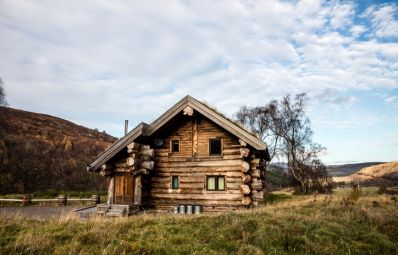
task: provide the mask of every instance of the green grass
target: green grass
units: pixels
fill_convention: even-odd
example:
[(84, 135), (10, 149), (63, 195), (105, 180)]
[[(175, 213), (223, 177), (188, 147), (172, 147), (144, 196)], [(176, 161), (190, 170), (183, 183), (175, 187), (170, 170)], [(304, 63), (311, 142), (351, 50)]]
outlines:
[(398, 254), (398, 207), (391, 201), (392, 196), (382, 195), (362, 196), (356, 201), (346, 201), (347, 197), (341, 195), (323, 196), (294, 196), (282, 201), (279, 194), (277, 201), (258, 209), (240, 212), (197, 216), (178, 216), (170, 214), (146, 214), (123, 219), (101, 219), (97, 218), (84, 221), (71, 217), (46, 221), (24, 219), (16, 216), (9, 218), (0, 216), (0, 254), (246, 254)]

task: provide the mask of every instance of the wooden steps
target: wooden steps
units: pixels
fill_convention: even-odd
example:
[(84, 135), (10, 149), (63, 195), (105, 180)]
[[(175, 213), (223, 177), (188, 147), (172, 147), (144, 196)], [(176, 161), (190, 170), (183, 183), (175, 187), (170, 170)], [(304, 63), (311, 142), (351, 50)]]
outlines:
[(97, 205), (97, 215), (99, 216), (112, 217), (123, 217), (131, 215), (136, 213), (139, 212), (139, 208), (140, 209), (138, 205), (123, 205), (113, 204), (115, 205), (99, 204), (101, 205)]

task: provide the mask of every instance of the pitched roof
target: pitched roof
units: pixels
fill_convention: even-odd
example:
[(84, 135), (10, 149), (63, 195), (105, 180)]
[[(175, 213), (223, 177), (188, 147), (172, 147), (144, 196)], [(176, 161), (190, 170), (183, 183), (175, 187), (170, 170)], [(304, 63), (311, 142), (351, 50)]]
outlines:
[(229, 120), (219, 114), (194, 98), (188, 95), (187, 95), (157, 119), (149, 125), (145, 123), (141, 123), (122, 138), (116, 142), (99, 156), (86, 170), (96, 170), (113, 157), (130, 143), (132, 142), (140, 136), (149, 136), (156, 132), (160, 128), (168, 122), (184, 109), (188, 106), (195, 110), (240, 139), (241, 139), (254, 148), (261, 151), (267, 149), (267, 145), (259, 139)]

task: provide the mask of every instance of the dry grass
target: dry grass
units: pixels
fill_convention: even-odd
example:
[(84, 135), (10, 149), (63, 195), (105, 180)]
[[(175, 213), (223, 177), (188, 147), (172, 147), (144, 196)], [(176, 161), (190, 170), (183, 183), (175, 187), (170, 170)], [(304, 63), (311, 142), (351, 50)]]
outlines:
[(344, 194), (294, 197), (286, 200), (276, 201), (269, 205), (253, 210), (230, 213), (195, 216), (184, 216), (168, 214), (144, 214), (128, 218), (114, 219), (94, 218), (87, 221), (82, 221), (72, 214), (48, 221), (25, 219), (18, 215), (11, 218), (0, 217), (0, 254), (398, 254), (398, 209), (391, 196), (371, 194), (361, 197), (356, 201), (351, 200), (348, 192)]

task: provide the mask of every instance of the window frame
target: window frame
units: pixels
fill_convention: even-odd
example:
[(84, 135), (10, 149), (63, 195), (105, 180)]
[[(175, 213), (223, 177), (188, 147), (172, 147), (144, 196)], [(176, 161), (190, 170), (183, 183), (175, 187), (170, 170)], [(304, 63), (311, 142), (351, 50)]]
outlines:
[[(180, 177), (177, 175), (172, 175), (171, 178), (171, 189), (173, 190), (177, 190), (181, 187), (179, 185), (180, 183)], [(175, 177), (177, 180), (177, 187), (174, 187), (174, 181)]]
[[(216, 157), (224, 156), (223, 155), (223, 139), (218, 137), (214, 137), (216, 138), (209, 138), (208, 141), (208, 152), (209, 156)], [(218, 154), (211, 154), (211, 141), (215, 141), (213, 140), (219, 140), (220, 142), (220, 153)]]
[[(173, 153), (180, 153), (181, 151), (181, 143), (180, 138), (171, 138), (170, 143), (170, 152)], [(174, 151), (173, 148), (174, 141), (178, 141), (178, 151)]]
[[(225, 175), (207, 175), (206, 178), (206, 191), (226, 191), (226, 180)], [(208, 184), (209, 178), (211, 178), (214, 177), (215, 179), (215, 189), (209, 189)], [(223, 189), (220, 189), (218, 183), (219, 185), (219, 180), (222, 176), (223, 180)]]

